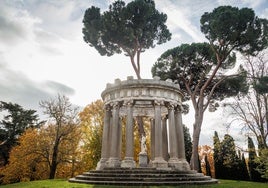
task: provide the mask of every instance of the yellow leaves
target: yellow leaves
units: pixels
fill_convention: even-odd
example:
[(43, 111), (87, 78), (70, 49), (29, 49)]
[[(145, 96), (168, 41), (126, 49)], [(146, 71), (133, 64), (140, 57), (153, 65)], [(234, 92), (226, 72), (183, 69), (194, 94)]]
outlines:
[(211, 170), (212, 177), (215, 177), (214, 161), (213, 154), (214, 152), (212, 147), (207, 145), (202, 145), (204, 146), (199, 146), (199, 153), (201, 165), (201, 169), (204, 174), (206, 174), (206, 167), (205, 160), (205, 156), (207, 156), (207, 159), (209, 163)]
[(1, 172), (4, 176), (2, 179), (4, 183), (9, 183), (21, 181), (27, 181), (35, 179), (44, 179), (44, 174), (38, 173), (38, 168), (42, 168), (43, 170), (44, 166), (38, 162), (41, 160), (40, 157), (35, 151), (38, 145), (37, 146), (38, 140), (38, 131), (35, 129), (28, 129), (19, 139), (19, 145), (15, 146), (11, 151), (10, 153), (9, 164), (5, 166), (2, 172)]
[(79, 116), (81, 121), (81, 125), (87, 126), (91, 126), (93, 125), (98, 126), (102, 126), (103, 124), (104, 115), (103, 104), (102, 100), (98, 100), (94, 102), (93, 102), (85, 107), (82, 112), (79, 113)]
[(103, 104), (102, 100), (98, 100), (94, 102), (93, 102), (85, 107), (82, 112), (79, 113), (79, 115), (81, 122), (80, 124), (82, 133), (81, 139), (82, 149), (84, 154), (83, 159), (85, 162), (88, 169), (93, 169), (96, 167), (97, 163), (100, 159), (101, 153), (101, 144), (102, 134), (104, 115)]
[[(53, 146), (54, 142), (55, 134), (55, 125), (49, 125), (47, 126), (43, 126), (39, 129), (28, 129), (19, 139), (19, 145), (14, 147), (11, 151), (10, 156), (9, 163), (1, 172), (4, 176), (2, 179), (4, 183), (8, 183), (41, 179), (47, 179), (49, 174), (49, 166), (51, 162)], [(79, 146), (81, 135), (81, 130), (79, 125), (72, 128), (73, 129), (69, 134), (62, 138), (59, 146), (58, 153), (58, 159), (59, 167), (57, 170), (57, 176), (61, 178), (71, 177), (78, 169), (81, 174), (81, 168), (76, 167), (80, 162), (82, 158), (80, 155)]]

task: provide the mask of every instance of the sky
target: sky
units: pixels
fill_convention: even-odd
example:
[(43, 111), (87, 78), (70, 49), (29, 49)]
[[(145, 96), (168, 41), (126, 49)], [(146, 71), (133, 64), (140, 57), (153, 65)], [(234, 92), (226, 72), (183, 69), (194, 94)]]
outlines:
[[(38, 113), (42, 113), (39, 106), (40, 100), (48, 100), (55, 97), (58, 94), (66, 95), (74, 105), (80, 106), (82, 108), (98, 99), (101, 99), (101, 93), (105, 88), (107, 83), (113, 83), (116, 78), (124, 80), (129, 76), (135, 76), (128, 58), (122, 54), (115, 55), (111, 57), (101, 56), (98, 52), (83, 41), (82, 28), (83, 27), (82, 20), (86, 9), (94, 5), (101, 8), (101, 12), (107, 10), (109, 5), (114, 0), (0, 0), (0, 101), (11, 102), (16, 103), (28, 109), (36, 109)], [(162, 53), (171, 48), (178, 46), (183, 43), (202, 42), (206, 40), (200, 29), (199, 19), (204, 12), (210, 12), (215, 8), (222, 5), (230, 5), (241, 8), (246, 7), (252, 8), (258, 17), (264, 18), (268, 19), (268, 0), (155, 0), (156, 7), (159, 11), (168, 14), (167, 23), (168, 28), (172, 34), (172, 39), (168, 42), (146, 51), (141, 55), (141, 74), (142, 78), (152, 78), (151, 71), (151, 67)], [(226, 132), (234, 137), (236, 141), (243, 145), (245, 139), (237, 129), (233, 130), (226, 130), (225, 124), (227, 117), (226, 110), (221, 109), (213, 113), (206, 112), (200, 139), (200, 144), (211, 144), (214, 131), (217, 130), (221, 139)], [(192, 110), (188, 115), (184, 117), (184, 124), (192, 130), (193, 116)]]

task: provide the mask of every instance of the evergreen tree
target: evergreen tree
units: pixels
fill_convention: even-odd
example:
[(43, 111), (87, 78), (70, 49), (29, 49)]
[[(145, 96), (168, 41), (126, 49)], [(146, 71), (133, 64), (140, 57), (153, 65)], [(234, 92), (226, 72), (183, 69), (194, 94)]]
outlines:
[(261, 174), (257, 171), (257, 167), (258, 165), (255, 161), (255, 160), (257, 156), (255, 148), (255, 146), (251, 137), (248, 137), (248, 144), (249, 158), (248, 162), (249, 170), (250, 180), (253, 181), (262, 181)]
[(0, 159), (1, 163), (4, 163), (1, 165), (6, 165), (8, 162), (9, 156), (10, 150), (11, 152), (12, 147), (16, 146), (19, 136), (23, 134), (26, 130), (27, 128), (31, 128), (38, 127), (44, 122), (40, 122), (35, 110), (27, 110), (25, 109), (21, 106), (17, 104), (13, 103), (0, 101), (0, 112), (4, 111), (6, 115), (4, 115), (2, 120), (0, 122)]
[(245, 83), (245, 72), (242, 68), (235, 75), (227, 75), (225, 69), (233, 69), (235, 66), (235, 53), (239, 51), (243, 54), (248, 55), (254, 55), (267, 47), (268, 35), (267, 36), (268, 22), (266, 19), (261, 19), (257, 17), (252, 9), (246, 8), (238, 9), (237, 7), (225, 6), (216, 7), (211, 13), (205, 12), (200, 19), (201, 27), (201, 31), (209, 41), (202, 43), (182, 44), (179, 46), (168, 50), (162, 54), (152, 68), (152, 72), (153, 76), (159, 76), (164, 80), (168, 78), (180, 83), (180, 89), (185, 95), (185, 100), (191, 100), (195, 112), (194, 116), (195, 120), (193, 124), (193, 149), (191, 161), (191, 166), (194, 170), (198, 170), (198, 148), (200, 135), (205, 111), (210, 106), (217, 106), (216, 101), (232, 96), (237, 96), (239, 92), (246, 92), (248, 87)]
[(237, 174), (238, 174), (236, 170), (237, 168), (237, 159), (238, 157), (236, 153), (235, 147), (234, 140), (229, 134), (225, 134), (223, 141), (222, 141), (220, 149), (221, 149), (221, 153), (223, 154), (223, 164), (222, 173), (223, 171), (222, 178), (225, 179), (239, 179)]
[(267, 181), (268, 179), (268, 149), (264, 149), (261, 151), (261, 155), (258, 155), (260, 156), (256, 158), (255, 162), (258, 163), (258, 166), (256, 170), (260, 173), (262, 178), (263, 178), (262, 181)]
[(223, 162), (220, 148), (221, 146), (220, 139), (219, 139), (217, 131), (216, 132), (215, 130), (213, 139), (214, 151), (213, 157), (214, 159), (215, 177), (216, 178), (222, 178), (222, 170), (223, 164), (222, 166)]
[(140, 62), (140, 57), (141, 53), (148, 49), (155, 47), (155, 45), (165, 43), (171, 39), (171, 34), (165, 24), (167, 19), (167, 15), (158, 11), (153, 0), (135, 0), (126, 4), (123, 0), (118, 0), (109, 5), (109, 10), (104, 11), (100, 11), (100, 8), (92, 6), (85, 11), (83, 22), (84, 26), (82, 31), (84, 40), (90, 46), (95, 48), (99, 53), (101, 55), (111, 56), (115, 54), (121, 54), (123, 51), (130, 59), (131, 64), (136, 74), (138, 79), (141, 79), (140, 70), (141, 69)]
[(249, 172), (247, 168), (246, 161), (244, 155), (244, 153), (242, 153), (241, 162), (241, 169), (242, 179), (241, 180), (249, 181), (247, 180), (251, 179), (249, 177)]
[(210, 166), (207, 155), (205, 155), (205, 160), (206, 170), (206, 174), (207, 176), (211, 176), (211, 170)]
[(185, 149), (185, 153), (186, 159), (189, 163), (191, 158), (192, 152), (192, 144), (191, 137), (189, 132), (189, 128), (188, 128), (184, 125), (183, 124), (184, 137)]

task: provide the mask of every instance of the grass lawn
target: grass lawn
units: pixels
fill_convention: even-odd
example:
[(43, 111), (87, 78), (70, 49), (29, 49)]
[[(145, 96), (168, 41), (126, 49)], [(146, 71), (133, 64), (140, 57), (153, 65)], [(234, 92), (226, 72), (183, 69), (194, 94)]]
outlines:
[[(55, 180), (45, 180), (39, 181), (25, 182), (6, 185), (4, 185), (0, 186), (2, 188), (115, 188), (120, 186), (109, 186), (93, 185), (70, 183), (66, 180), (57, 179)], [(221, 180), (220, 179), (219, 184), (198, 186), (182, 186), (180, 187), (195, 188), (244, 188), (268, 188), (268, 183), (260, 183), (243, 181), (227, 180)], [(168, 186), (170, 188), (179, 187), (177, 186)], [(157, 186), (151, 186), (148, 188), (156, 188)], [(167, 186), (159, 186), (160, 187), (167, 188)]]

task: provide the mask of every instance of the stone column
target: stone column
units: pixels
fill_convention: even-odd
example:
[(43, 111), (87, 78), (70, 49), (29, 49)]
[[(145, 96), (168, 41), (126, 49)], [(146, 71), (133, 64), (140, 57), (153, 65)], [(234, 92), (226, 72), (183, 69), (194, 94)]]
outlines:
[(126, 152), (125, 159), (122, 161), (121, 166), (122, 167), (134, 168), (136, 165), (134, 159), (134, 137), (133, 112), (133, 101), (128, 101), (123, 105), (126, 105), (127, 109), (127, 113), (126, 128)]
[(112, 133), (111, 140), (110, 157), (108, 161), (108, 167), (120, 167), (120, 161), (118, 155), (119, 145), (118, 147), (119, 142), (118, 141), (119, 137), (118, 132), (119, 134), (118, 130), (120, 126), (119, 125), (119, 103), (115, 103), (113, 106), (113, 118)]
[(150, 122), (151, 130), (151, 143), (150, 147), (151, 151), (151, 156), (150, 163), (152, 163), (152, 162), (155, 158), (155, 120), (152, 118)]
[(105, 166), (107, 159), (108, 161), (109, 155), (109, 131), (111, 115), (111, 108), (109, 104), (107, 105), (105, 105), (105, 113), (104, 122), (102, 138), (101, 158), (97, 165), (96, 171), (97, 170), (102, 170), (106, 165)]
[(152, 163), (153, 165), (153, 167), (160, 168), (167, 168), (168, 166), (167, 162), (163, 159), (162, 137), (161, 120), (161, 104), (163, 104), (159, 101), (155, 101), (155, 136), (155, 158)]
[(179, 165), (178, 169), (183, 171), (190, 170), (190, 166), (186, 159), (185, 154), (184, 136), (182, 120), (182, 113), (181, 111), (182, 107), (180, 106), (178, 106), (175, 111), (175, 115), (176, 131), (178, 147), (178, 153)]
[(162, 137), (163, 141), (163, 157), (165, 161), (168, 161), (169, 157), (168, 150), (168, 142), (167, 127), (167, 119), (165, 115), (163, 118), (162, 116), (162, 133), (163, 139)]
[(170, 154), (170, 158), (168, 162), (168, 166), (171, 167), (175, 168), (179, 167), (178, 151), (177, 142), (177, 137), (175, 123), (174, 106), (173, 104), (168, 104), (168, 110), (169, 128), (169, 138)]
[(122, 145), (122, 118), (119, 117), (118, 127), (117, 131), (118, 131), (117, 135), (118, 135), (117, 143), (118, 141), (117, 148), (118, 146), (117, 152), (117, 156), (121, 162)]

